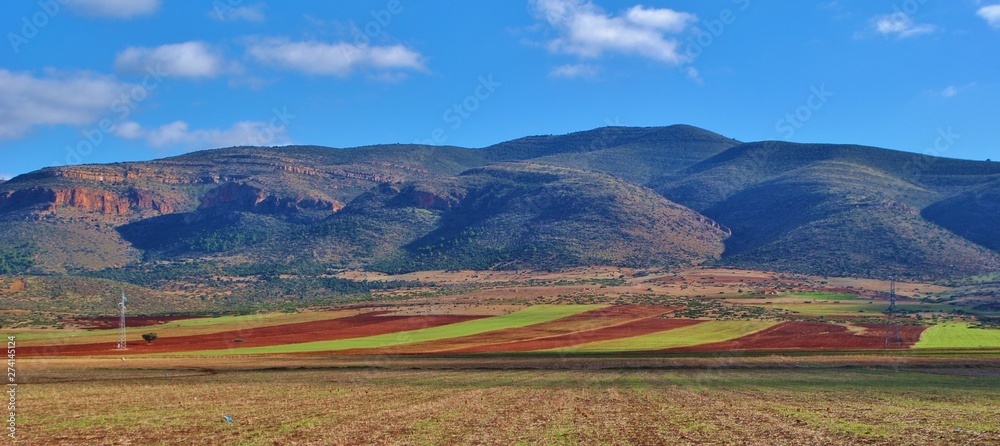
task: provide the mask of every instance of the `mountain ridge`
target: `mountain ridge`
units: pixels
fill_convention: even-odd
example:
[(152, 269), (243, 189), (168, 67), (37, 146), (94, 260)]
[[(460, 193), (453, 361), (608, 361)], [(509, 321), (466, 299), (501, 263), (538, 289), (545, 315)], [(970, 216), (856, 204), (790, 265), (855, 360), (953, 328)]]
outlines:
[(741, 142), (694, 126), (676, 125), (664, 127), (607, 127), (569, 134), (524, 137), (482, 148), (393, 144), (341, 149), (311, 146), (272, 148), (238, 147), (198, 151), (153, 161), (45, 168), (0, 183), (0, 249), (23, 249), (26, 241), (36, 248), (34, 272), (52, 274), (123, 267), (151, 262), (214, 259), (225, 263), (319, 261), (350, 267), (399, 271), (432, 268), (556, 268), (591, 265), (662, 266), (706, 263), (828, 275), (903, 276), (936, 279), (990, 273), (999, 269), (1000, 163), (958, 160), (857, 145), (799, 144), (776, 141)]

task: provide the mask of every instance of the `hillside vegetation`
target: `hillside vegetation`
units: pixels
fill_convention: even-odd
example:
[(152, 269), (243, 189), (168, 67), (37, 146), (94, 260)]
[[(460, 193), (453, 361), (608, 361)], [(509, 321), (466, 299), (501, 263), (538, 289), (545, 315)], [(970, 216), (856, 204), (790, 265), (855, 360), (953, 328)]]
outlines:
[(157, 161), (47, 168), (0, 183), (0, 274), (117, 275), (116, 271), (175, 268), (208, 262), (225, 267), (251, 267), (258, 274), (279, 274), (291, 265), (321, 264), (327, 270), (354, 268), (395, 272), (434, 269), (553, 269), (592, 265), (651, 267), (709, 263), (825, 275), (951, 279), (992, 274), (1000, 270), (1000, 164), (939, 158), (871, 147), (773, 142), (743, 143), (696, 127), (678, 126), (644, 128), (608, 127), (574, 134), (527, 137), (480, 149), (393, 144), (346, 149), (305, 146), (270, 148), (243, 147), (201, 151)]

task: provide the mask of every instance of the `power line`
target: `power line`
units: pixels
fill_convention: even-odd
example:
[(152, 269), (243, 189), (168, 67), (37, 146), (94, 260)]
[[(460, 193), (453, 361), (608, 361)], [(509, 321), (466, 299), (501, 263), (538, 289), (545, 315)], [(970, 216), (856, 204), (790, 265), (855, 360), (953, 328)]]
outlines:
[(886, 312), (888, 320), (886, 334), (884, 344), (884, 348), (889, 349), (894, 341), (896, 349), (902, 349), (902, 344), (898, 321), (896, 315), (896, 292), (895, 279), (892, 279), (890, 287), (890, 303)]
[(121, 300), (118, 305), (120, 309), (119, 330), (119, 337), (116, 349), (127, 349), (126, 338), (126, 320), (125, 316), (126, 306), (126, 297), (124, 291), (122, 291)]

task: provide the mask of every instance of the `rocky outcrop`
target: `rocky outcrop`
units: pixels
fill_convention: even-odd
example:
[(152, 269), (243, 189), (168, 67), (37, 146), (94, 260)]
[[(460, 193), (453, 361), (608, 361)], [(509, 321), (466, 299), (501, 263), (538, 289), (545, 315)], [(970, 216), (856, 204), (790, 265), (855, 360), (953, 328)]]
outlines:
[(50, 206), (50, 210), (63, 206), (73, 207), (87, 211), (96, 211), (105, 214), (124, 214), (129, 212), (130, 203), (126, 198), (109, 192), (78, 188), (67, 189), (52, 191), (52, 200)]
[(60, 207), (71, 207), (90, 212), (97, 212), (102, 214), (121, 215), (139, 211), (153, 211), (163, 214), (173, 212), (175, 208), (174, 204), (160, 196), (152, 193), (131, 188), (122, 193), (117, 193), (112, 191), (87, 188), (73, 187), (56, 189), (50, 188), (36, 187), (11, 191), (0, 192), (0, 212), (19, 209), (36, 208), (37, 210), (52, 211)]
[(321, 172), (313, 168), (295, 165), (285, 164), (271, 164), (276, 168), (284, 171), (302, 175), (316, 176), (321, 175)]
[(418, 187), (412, 187), (407, 192), (408, 198), (414, 203), (421, 207), (438, 210), (448, 210), (459, 206), (462, 198), (464, 198), (464, 194), (460, 194), (455, 191), (451, 191), (444, 193), (430, 190)]
[(83, 166), (70, 166), (44, 169), (24, 175), (24, 179), (39, 179), (62, 178), (100, 183), (118, 183), (141, 182), (184, 185), (189, 184), (217, 184), (240, 179), (211, 172), (193, 172), (185, 174), (169, 168), (153, 167), (146, 167), (134, 165), (123, 165), (101, 166), (81, 165)]
[(312, 197), (308, 196), (284, 197), (270, 194), (258, 187), (242, 183), (227, 183), (209, 191), (201, 199), (200, 210), (217, 209), (245, 211), (259, 213), (278, 214), (293, 213), (305, 210), (335, 212), (343, 208), (344, 204), (336, 200), (325, 197)]
[(164, 214), (172, 213), (176, 211), (176, 206), (168, 200), (162, 198), (157, 195), (145, 191), (134, 189), (130, 189), (126, 195), (133, 208), (140, 210), (150, 210)]
[(47, 168), (25, 175), (25, 179), (62, 178), (103, 183), (124, 183), (140, 181), (165, 184), (220, 184), (243, 181), (250, 175), (270, 171), (281, 171), (299, 175), (358, 180), (375, 183), (399, 181), (397, 176), (384, 173), (387, 169), (411, 170), (415, 173), (426, 173), (426, 169), (412, 169), (390, 164), (385, 166), (372, 165), (370, 170), (358, 167), (350, 168), (342, 167), (322, 169), (290, 163), (272, 163), (260, 164), (253, 167), (246, 165), (241, 167), (247, 171), (239, 174), (227, 171), (225, 167), (210, 164), (177, 168), (167, 164), (142, 165), (130, 163), (117, 165), (84, 165)]

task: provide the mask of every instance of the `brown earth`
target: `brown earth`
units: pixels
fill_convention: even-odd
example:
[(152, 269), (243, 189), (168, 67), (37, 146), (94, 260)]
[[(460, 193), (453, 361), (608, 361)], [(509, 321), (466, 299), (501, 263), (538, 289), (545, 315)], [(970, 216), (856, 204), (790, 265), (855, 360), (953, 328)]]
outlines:
[[(133, 341), (127, 350), (116, 350), (113, 343), (100, 343), (30, 347), (21, 347), (17, 353), (22, 356), (75, 356), (98, 355), (128, 355), (226, 349), (246, 347), (257, 347), (362, 337), (427, 328), (478, 319), (483, 316), (440, 315), (436, 316), (385, 316), (378, 313), (367, 313), (361, 315), (329, 320), (253, 328), (208, 334), (187, 336), (165, 337), (148, 344), (141, 341)], [(233, 342), (241, 338), (243, 342)]]
[(646, 320), (662, 320), (655, 317), (670, 312), (675, 308), (652, 306), (637, 306), (612, 306), (586, 312), (544, 323), (523, 327), (499, 330), (467, 336), (374, 349), (355, 349), (336, 352), (340, 354), (377, 354), (470, 353), (492, 351), (527, 351), (545, 348), (533, 346), (539, 343), (552, 343), (557, 347), (585, 342), (591, 342), (587, 333), (600, 331), (631, 322)]
[[(24, 357), (51, 356), (128, 355), (269, 346), (362, 337), (434, 327), (486, 317), (466, 315), (432, 315), (410, 316), (386, 315), (382, 312), (369, 312), (364, 314), (327, 320), (248, 328), (215, 333), (161, 338), (149, 344), (134, 340), (126, 351), (115, 350), (112, 342), (69, 345), (29, 346), (20, 348), (18, 353)], [(674, 309), (666, 307), (638, 306), (612, 306), (532, 326), (493, 331), (476, 335), (374, 349), (358, 349), (338, 351), (336, 355), (376, 355), (441, 353), (454, 354), (496, 352), (523, 352), (553, 349), (599, 341), (644, 335), (697, 324), (702, 321), (683, 319), (665, 319), (657, 317)], [(753, 334), (732, 340), (687, 347), (663, 350), (669, 353), (754, 350), (854, 350), (883, 348), (886, 326), (877, 324), (839, 324), (815, 322), (786, 322)], [(918, 341), (925, 326), (899, 326), (903, 348), (910, 348)]]
[[(749, 335), (727, 341), (663, 350), (667, 352), (696, 352), (782, 349), (797, 350), (835, 350), (880, 349), (884, 347), (887, 326), (876, 324), (854, 324), (855, 331), (844, 325), (818, 322), (786, 322)], [(921, 333), (927, 328), (924, 326), (899, 326), (902, 348), (910, 348), (919, 340)]]
[(487, 345), (451, 350), (446, 353), (471, 353), (494, 352), (520, 352), (553, 349), (600, 341), (650, 334), (697, 324), (704, 321), (685, 319), (671, 319), (650, 318), (633, 321), (614, 326), (544, 338), (515, 341), (499, 344)]
[(27, 287), (27, 283), (22, 279), (14, 279), (9, 283), (4, 279), (0, 277), (0, 294), (9, 293), (15, 293), (25, 291)]

